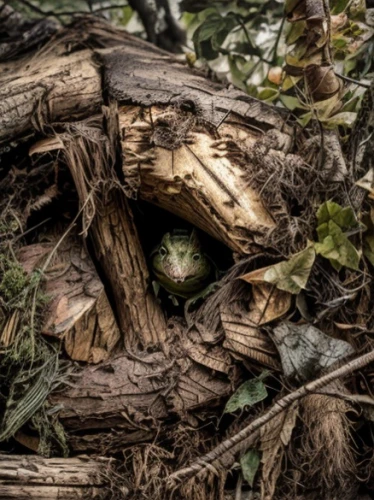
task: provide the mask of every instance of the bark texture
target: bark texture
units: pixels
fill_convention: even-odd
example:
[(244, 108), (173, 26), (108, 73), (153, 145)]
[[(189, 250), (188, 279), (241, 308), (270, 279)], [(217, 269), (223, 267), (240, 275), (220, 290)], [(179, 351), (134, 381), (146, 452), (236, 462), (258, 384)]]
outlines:
[[(120, 339), (120, 333), (103, 286), (89, 257), (76, 238), (70, 238), (65, 239), (46, 271), (46, 282), (44, 290), (49, 299), (47, 310), (45, 311), (42, 331), (44, 335), (56, 337), (64, 341), (64, 347), (69, 357), (74, 360), (97, 363), (108, 358)], [(58, 240), (53, 243), (29, 245), (20, 249), (17, 254), (18, 259), (28, 273), (43, 266), (43, 262), (54, 250)]]
[(107, 497), (108, 473), (112, 460), (103, 457), (95, 460), (85, 457), (67, 458), (69, 459), (55, 458), (48, 459), (36, 456), (10, 455), (1, 454), (0, 459), (0, 494), (3, 499), (34, 500), (55, 500), (59, 499), (70, 500), (89, 498), (98, 500)]

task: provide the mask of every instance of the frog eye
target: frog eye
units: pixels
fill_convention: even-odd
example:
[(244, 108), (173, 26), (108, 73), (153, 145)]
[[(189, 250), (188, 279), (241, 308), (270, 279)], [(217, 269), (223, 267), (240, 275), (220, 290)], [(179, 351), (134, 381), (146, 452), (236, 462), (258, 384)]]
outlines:
[(165, 257), (167, 253), (167, 249), (163, 246), (161, 246), (159, 250), (159, 253), (161, 257)]
[(193, 255), (192, 258), (195, 262), (199, 261), (201, 257), (201, 255), (197, 253)]

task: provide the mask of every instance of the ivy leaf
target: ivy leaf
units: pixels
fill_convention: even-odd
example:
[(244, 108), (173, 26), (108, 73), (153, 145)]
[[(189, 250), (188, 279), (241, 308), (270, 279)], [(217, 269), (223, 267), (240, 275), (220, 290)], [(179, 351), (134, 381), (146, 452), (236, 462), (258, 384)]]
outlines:
[(341, 112), (329, 117), (325, 118), (321, 118), (320, 121), (324, 123), (327, 128), (334, 128), (340, 125), (346, 126), (347, 127), (351, 127), (355, 121), (357, 117), (357, 113), (353, 112), (347, 112)]
[(332, 220), (330, 221), (319, 226), (317, 230), (319, 238), (321, 242), (314, 245), (316, 252), (329, 260), (336, 269), (339, 270), (341, 265), (356, 270), (358, 270), (360, 255), (358, 251), (343, 232), (339, 225)]
[(192, 38), (198, 58), (204, 57), (205, 59), (210, 60), (217, 58), (220, 52), (229, 53), (224, 49), (222, 49), (222, 45), (226, 38), (233, 28), (239, 24), (239, 21), (234, 13), (229, 13), (225, 16), (221, 16), (218, 12), (212, 12), (195, 31)]
[(259, 92), (258, 97), (258, 99), (268, 102), (272, 102), (274, 100), (279, 96), (279, 91), (276, 89), (268, 87), (265, 88)]
[(243, 477), (248, 483), (252, 488), (253, 486), (254, 479), (260, 464), (260, 455), (258, 451), (254, 449), (248, 451), (241, 457), (240, 461)]
[(364, 247), (363, 252), (365, 256), (374, 267), (374, 234), (369, 234), (368, 236), (367, 234), (364, 240)]
[(318, 226), (327, 223), (331, 220), (337, 224), (342, 230), (347, 230), (358, 226), (358, 224), (354, 212), (351, 207), (342, 207), (338, 204), (331, 201), (327, 201), (320, 206), (317, 212), (317, 218)]
[(319, 243), (315, 243), (314, 247), (317, 253), (330, 260), (331, 264), (339, 271), (343, 266), (356, 270), (358, 269), (360, 254), (354, 246), (343, 232), (359, 226), (354, 213), (351, 207), (342, 207), (338, 204), (331, 201), (327, 201), (320, 206), (317, 212), (317, 218), (318, 224), (317, 231)]
[(281, 262), (277, 264), (253, 271), (242, 276), (239, 278), (252, 284), (262, 282), (271, 283), (275, 285), (278, 289), (286, 291), (292, 294), (298, 294), (301, 289), (305, 289), (308, 280), (315, 258), (315, 252), (313, 244), (304, 250), (292, 256), (289, 260)]
[(192, 38), (197, 56), (199, 58), (204, 58), (208, 60), (214, 59), (218, 56), (218, 52), (213, 49), (211, 40), (213, 36), (219, 28), (221, 24), (222, 18), (218, 13), (211, 13), (205, 20), (195, 31)]
[(257, 403), (265, 399), (268, 395), (266, 387), (262, 381), (269, 373), (268, 371), (263, 371), (259, 377), (249, 380), (243, 383), (230, 398), (227, 402), (223, 413), (230, 413), (234, 412), (238, 409), (242, 409), (246, 406), (252, 406)]

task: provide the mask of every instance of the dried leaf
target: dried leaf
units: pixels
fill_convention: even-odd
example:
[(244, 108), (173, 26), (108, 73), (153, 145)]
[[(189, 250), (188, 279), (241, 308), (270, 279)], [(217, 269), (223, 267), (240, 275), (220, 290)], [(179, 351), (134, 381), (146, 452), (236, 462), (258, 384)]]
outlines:
[(217, 372), (228, 374), (231, 367), (230, 354), (220, 346), (211, 346), (192, 342), (189, 338), (185, 337), (183, 343), (183, 345), (189, 358), (200, 364), (209, 368)]
[(374, 169), (372, 166), (364, 176), (355, 183), (358, 186), (368, 191), (369, 193), (369, 198), (374, 199)]
[(291, 296), (289, 293), (279, 290), (272, 285), (265, 283), (261, 285), (253, 285), (252, 290), (252, 300), (250, 304), (249, 318), (253, 321), (254, 324), (260, 326), (268, 323), (285, 315), (291, 306)]
[(230, 305), (230, 308), (225, 308), (220, 311), (220, 315), (226, 339), (223, 345), (226, 349), (251, 359), (260, 364), (275, 369), (279, 369), (276, 351), (273, 344), (267, 335), (254, 326), (249, 313), (238, 305)]
[(330, 337), (315, 327), (309, 324), (298, 325), (288, 322), (283, 322), (273, 330), (273, 339), (281, 358), (283, 371), (286, 377), (295, 377), (300, 380), (307, 380), (311, 378), (319, 371), (330, 366), (335, 362), (353, 353), (354, 349), (348, 342)]
[(49, 186), (42, 195), (38, 196), (33, 203), (32, 202), (28, 208), (30, 212), (39, 210), (53, 201), (53, 199), (57, 197), (58, 193), (58, 188), (56, 184), (52, 184), (54, 185)]
[(341, 88), (341, 83), (335, 74), (334, 69), (330, 66), (323, 67), (316, 64), (310, 64), (305, 68), (304, 73), (313, 101), (324, 101), (332, 97), (337, 95)]
[(241, 457), (240, 461), (243, 477), (248, 483), (252, 488), (256, 473), (260, 464), (260, 455), (258, 451), (253, 448), (245, 453), (246, 454)]
[(287, 261), (283, 261), (277, 264), (251, 272), (239, 278), (252, 284), (265, 282), (274, 284), (278, 289), (286, 291), (292, 294), (298, 294), (301, 289), (305, 289), (315, 258), (315, 251), (312, 245), (304, 250), (294, 255)]
[(63, 141), (57, 136), (56, 137), (43, 139), (39, 141), (38, 141), (33, 145), (30, 147), (29, 154), (31, 157), (33, 154), (49, 152), (58, 149), (63, 149), (64, 147)]
[(262, 457), (261, 462), (263, 463), (262, 472), (262, 498), (272, 498), (274, 493), (276, 483), (281, 471), (283, 457), (285, 452), (283, 447), (287, 446), (291, 438), (293, 430), (295, 426), (298, 410), (298, 402), (294, 402), (288, 409), (276, 416), (261, 428), (261, 445)]
[(357, 117), (357, 113), (353, 112), (349, 112), (347, 111), (345, 112), (341, 112), (329, 117), (325, 118), (321, 118), (320, 121), (324, 123), (326, 127), (330, 128), (334, 128), (340, 125), (351, 127), (355, 121)]
[(234, 412), (239, 409), (243, 409), (247, 406), (250, 407), (266, 398), (268, 394), (265, 386), (262, 380), (270, 373), (267, 371), (263, 371), (259, 377), (247, 381), (242, 384), (230, 398), (227, 402), (223, 413), (230, 413)]

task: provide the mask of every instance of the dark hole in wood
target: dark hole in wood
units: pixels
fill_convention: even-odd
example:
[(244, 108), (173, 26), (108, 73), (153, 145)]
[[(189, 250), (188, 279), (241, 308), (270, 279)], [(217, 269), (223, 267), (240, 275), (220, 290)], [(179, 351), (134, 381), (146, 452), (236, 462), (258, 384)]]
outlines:
[[(140, 240), (151, 276), (152, 281), (154, 278), (151, 271), (151, 262), (150, 255), (152, 251), (161, 241), (163, 235), (176, 229), (180, 229), (191, 231), (195, 226), (177, 216), (156, 206), (144, 201), (130, 201), (139, 235)], [(215, 263), (219, 270), (224, 272), (230, 268), (234, 263), (231, 250), (225, 245), (206, 233), (196, 228), (204, 251)], [(168, 297), (168, 293), (161, 289), (159, 293), (159, 297), (163, 308), (168, 316), (175, 315), (183, 315), (183, 311), (184, 299), (178, 297), (179, 306), (173, 306), (172, 302)]]

